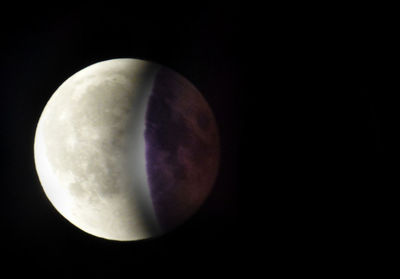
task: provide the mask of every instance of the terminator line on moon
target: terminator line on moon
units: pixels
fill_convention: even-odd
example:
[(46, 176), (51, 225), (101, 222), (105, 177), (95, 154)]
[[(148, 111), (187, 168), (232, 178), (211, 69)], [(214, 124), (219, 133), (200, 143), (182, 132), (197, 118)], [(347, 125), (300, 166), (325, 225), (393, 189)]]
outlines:
[(59, 87), (47, 103), (40, 117), (35, 134), (34, 151), (35, 164), (40, 181), (47, 197), (60, 214), (83, 231), (101, 238), (123, 241), (144, 239), (160, 235), (178, 226), (196, 212), (208, 195), (216, 178), (219, 161), (219, 140), (215, 119), (208, 105), (198, 90), (187, 80), (176, 72), (157, 64), (142, 60), (126, 58), (108, 60), (94, 64), (74, 74)]

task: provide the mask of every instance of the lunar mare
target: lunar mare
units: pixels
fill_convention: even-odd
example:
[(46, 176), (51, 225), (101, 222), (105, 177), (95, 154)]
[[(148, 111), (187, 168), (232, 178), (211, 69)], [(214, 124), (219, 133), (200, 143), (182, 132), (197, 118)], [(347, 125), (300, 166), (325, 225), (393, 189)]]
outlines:
[[(157, 236), (175, 227), (191, 216), (196, 211), (208, 194), (215, 178), (218, 162), (218, 139), (215, 121), (207, 104), (198, 91), (185, 79), (178, 74), (157, 64), (135, 59), (114, 59), (94, 64), (78, 72), (65, 81), (56, 91), (45, 106), (37, 126), (34, 145), (35, 164), (39, 178), (46, 195), (55, 208), (70, 222), (87, 233), (103, 238), (122, 241), (137, 240)], [(173, 170), (179, 172), (184, 179), (172, 179), (167, 175)], [(169, 105), (165, 96), (166, 89), (176, 95)], [(161, 113), (173, 115), (174, 119), (166, 119)], [(161, 108), (156, 100), (162, 100)], [(166, 159), (172, 158), (170, 165)]]

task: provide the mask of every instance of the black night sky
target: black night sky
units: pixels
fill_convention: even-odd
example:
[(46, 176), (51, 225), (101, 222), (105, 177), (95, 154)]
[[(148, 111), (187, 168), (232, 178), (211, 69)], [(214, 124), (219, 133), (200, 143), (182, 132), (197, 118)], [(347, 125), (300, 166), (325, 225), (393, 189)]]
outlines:
[[(145, 7), (133, 2), (128, 5), (100, 4), (76, 8), (65, 5), (50, 7), (32, 5), (19, 9), (16, 5), (2, 9), (1, 27), (2, 41), (1, 50), (2, 108), (1, 117), (5, 119), (1, 138), (2, 166), (1, 201), (1, 250), (8, 258), (0, 265), (17, 273), (24, 273), (52, 278), (80, 278), (82, 274), (91, 274), (90, 278), (120, 278), (124, 276), (140, 277), (160, 273), (170, 276), (180, 273), (186, 274), (207, 272), (216, 266), (221, 271), (238, 262), (241, 230), (239, 223), (239, 198), (240, 186), (237, 167), (238, 159), (240, 121), (238, 104), (241, 87), (240, 66), (242, 55), (240, 51), (240, 4), (232, 2), (229, 6), (210, 4), (179, 6), (152, 4)], [(197, 214), (180, 228), (161, 238), (136, 242), (118, 242), (105, 240), (91, 236), (73, 226), (58, 213), (47, 200), (36, 175), (33, 158), (33, 141), (36, 124), (43, 108), (58, 86), (74, 73), (91, 64), (108, 59), (125, 57), (136, 58), (153, 61), (170, 67), (190, 80), (202, 92), (215, 114), (220, 131), (221, 143), (221, 166), (214, 190), (207, 201)]]
[[(2, 175), (0, 203), (2, 268), (18, 273), (53, 278), (92, 278), (151, 277), (155, 274), (174, 277), (180, 275), (209, 277), (238, 275), (247, 278), (253, 278), (252, 272), (259, 268), (263, 277), (276, 267), (281, 272), (298, 272), (303, 269), (332, 265), (324, 271), (336, 270), (344, 262), (350, 263), (357, 268), (383, 254), (380, 249), (389, 243), (388, 236), (393, 229), (397, 183), (393, 183), (398, 166), (398, 105), (396, 101), (398, 73), (390, 69), (398, 65), (398, 56), (394, 55), (393, 17), (373, 7), (320, 8), (319, 14), (305, 6), (292, 6), (259, 8), (235, 1), (217, 4), (213, 1), (189, 2), (184, 6), (151, 2), (139, 5), (135, 0), (123, 5), (115, 3), (78, 6), (61, 4), (52, 6), (17, 4), (2, 8), (0, 21), (1, 55), (1, 167)], [(96, 62), (123, 57), (145, 59), (167, 66), (183, 75), (201, 91), (215, 114), (221, 138), (221, 164), (215, 187), (208, 200), (195, 216), (173, 232), (157, 239), (134, 242), (107, 241), (87, 234), (73, 226), (56, 211), (46, 198), (36, 174), (33, 158), (33, 142), (36, 125), (45, 104), (60, 84), (77, 71)]]

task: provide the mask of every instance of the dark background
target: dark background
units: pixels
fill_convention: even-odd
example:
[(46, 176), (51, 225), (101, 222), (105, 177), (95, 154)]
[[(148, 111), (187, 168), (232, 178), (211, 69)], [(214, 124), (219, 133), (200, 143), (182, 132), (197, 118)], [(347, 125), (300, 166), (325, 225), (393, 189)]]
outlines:
[[(129, 4), (110, 3), (106, 5), (99, 2), (94, 5), (80, 6), (60, 3), (54, 6), (17, 4), (2, 9), (1, 27), (1, 83), (3, 127), (1, 131), (2, 172), (1, 195), (1, 253), (6, 256), (0, 265), (15, 272), (17, 278), (19, 273), (62, 278), (78, 278), (88, 273), (95, 278), (119, 278), (123, 275), (148, 277), (155, 273), (167, 275), (206, 273), (213, 270), (233, 272), (240, 269), (238, 264), (245, 255), (239, 253), (242, 246), (243, 223), (239, 214), (240, 188), (238, 165), (241, 120), (239, 103), (242, 88), (241, 63), (243, 56), (241, 52), (241, 8), (238, 2), (232, 2), (228, 5), (206, 3), (183, 6), (179, 5), (152, 3), (146, 6), (133, 2)], [(114, 58), (126, 57), (150, 60), (172, 68), (187, 78), (202, 92), (215, 114), (221, 137), (221, 161), (219, 174), (212, 194), (197, 214), (178, 229), (160, 238), (136, 242), (123, 242), (109, 241), (91, 236), (73, 226), (54, 209), (44, 194), (35, 171), (33, 156), (33, 143), (36, 124), (47, 101), (61, 83), (76, 72), (96, 62)]]
[[(386, 265), (392, 262), (384, 256), (395, 228), (398, 179), (395, 175), (398, 168), (398, 131), (397, 73), (394, 69), (398, 64), (395, 24), (396, 15), (391, 15), (390, 8), (367, 5), (317, 6), (304, 4), (258, 7), (238, 2), (220, 3), (194, 2), (184, 6), (151, 2), (146, 6), (133, 2), (125, 5), (93, 5), (79, 8), (66, 5), (45, 8), (34, 5), (4, 9), (1, 24), (2, 136), (2, 154), (1, 219), (2, 253), (7, 256), (3, 265), (15, 271), (79, 278), (80, 274), (146, 276), (151, 276), (156, 273), (168, 276), (227, 276), (238, 275), (251, 277), (256, 268), (269, 275), (276, 269), (281, 273), (324, 270), (329, 273), (348, 268), (356, 270), (381, 270), (378, 265), (379, 260), (385, 259)], [(33, 158), (33, 138), (37, 121), (46, 102), (61, 83), (74, 73), (95, 62), (118, 57), (130, 57), (150, 60), (170, 67), (189, 79), (202, 92), (215, 114), (221, 135), (221, 166), (214, 190), (205, 204), (195, 216), (175, 231), (158, 239), (127, 243), (108, 241), (93, 237), (77, 229), (55, 211), (44, 195), (35, 172)]]

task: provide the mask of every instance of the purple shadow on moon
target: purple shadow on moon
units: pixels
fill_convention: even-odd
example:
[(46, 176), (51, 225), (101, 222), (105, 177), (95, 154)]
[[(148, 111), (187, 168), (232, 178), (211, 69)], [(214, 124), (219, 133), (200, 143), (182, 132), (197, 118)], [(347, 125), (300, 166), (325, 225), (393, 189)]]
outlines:
[(182, 223), (194, 213), (201, 205), (211, 190), (217, 174), (219, 159), (219, 141), (216, 123), (211, 110), (202, 96), (192, 84), (180, 75), (173, 71), (166, 68), (161, 68), (155, 78), (147, 109), (145, 134), (146, 150), (146, 166), (151, 196), (156, 216), (161, 227), (165, 231), (170, 230)]

